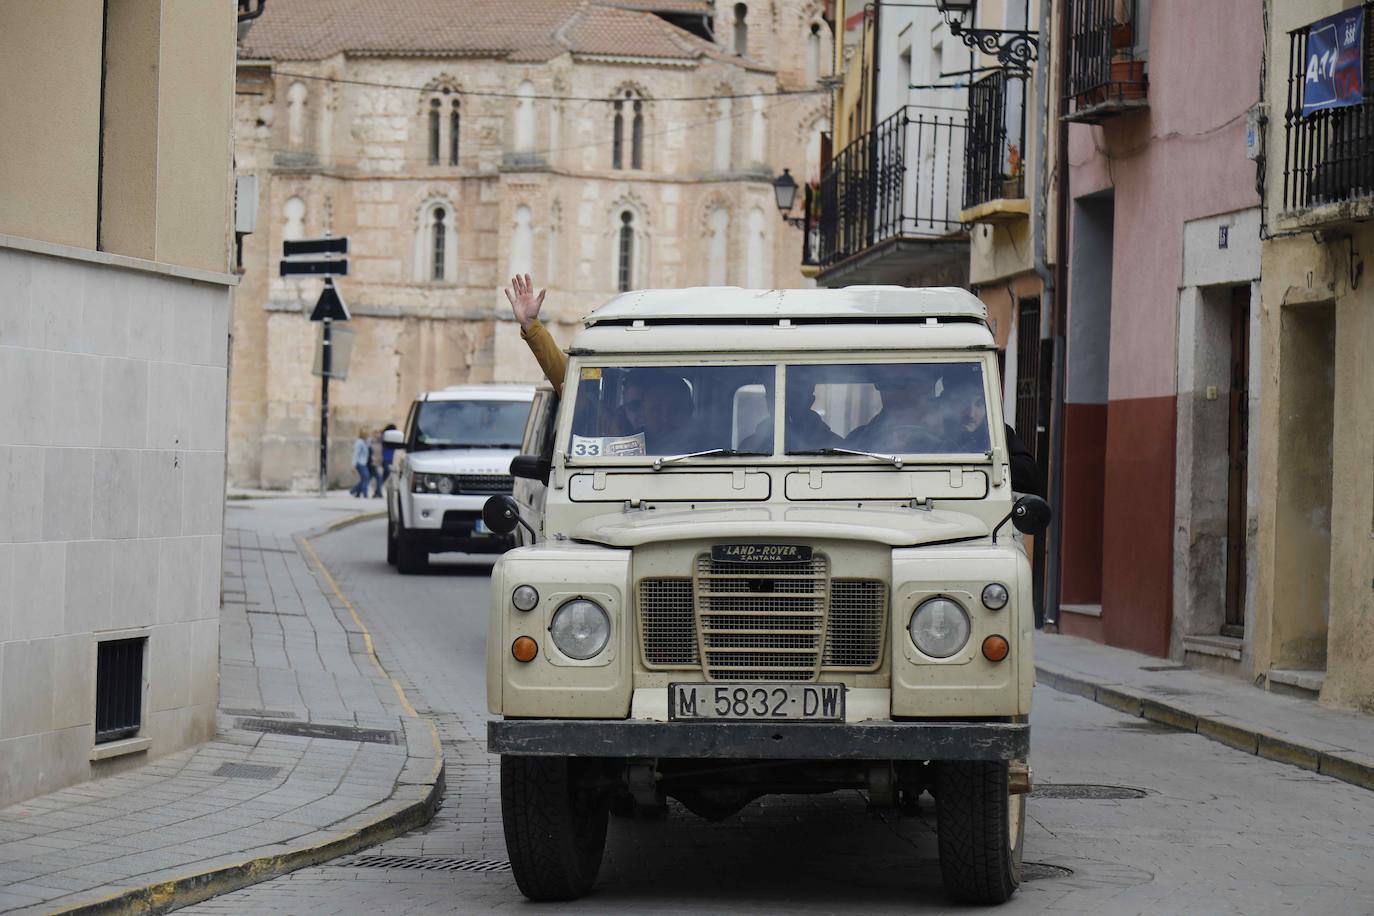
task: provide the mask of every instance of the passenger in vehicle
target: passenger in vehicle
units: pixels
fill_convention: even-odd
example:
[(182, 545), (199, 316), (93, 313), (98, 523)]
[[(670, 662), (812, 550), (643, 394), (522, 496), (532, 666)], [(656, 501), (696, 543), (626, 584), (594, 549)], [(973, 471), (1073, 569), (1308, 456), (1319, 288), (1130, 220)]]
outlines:
[(881, 409), (871, 420), (849, 432), (845, 437), (846, 447), (860, 450), (891, 452), (899, 454), (943, 451), (933, 403), (934, 391), (911, 387), (911, 377), (900, 367), (875, 366), (871, 382), (881, 397)]
[[(952, 380), (938, 399), (947, 403), (943, 416), (946, 450), (953, 452), (984, 451), (988, 446), (985, 396), (981, 379)], [(1020, 493), (1044, 496), (1045, 489), (1038, 463), (1011, 425), (1004, 425), (1013, 490)]]
[[(844, 445), (844, 439), (832, 431), (822, 418), (814, 412), (810, 403), (794, 405), (789, 399), (786, 409), (785, 443), (789, 451), (807, 451)], [(773, 449), (774, 415), (774, 382), (770, 379), (764, 381), (766, 414), (750, 435), (741, 440), (739, 448), (743, 451), (771, 454)]]

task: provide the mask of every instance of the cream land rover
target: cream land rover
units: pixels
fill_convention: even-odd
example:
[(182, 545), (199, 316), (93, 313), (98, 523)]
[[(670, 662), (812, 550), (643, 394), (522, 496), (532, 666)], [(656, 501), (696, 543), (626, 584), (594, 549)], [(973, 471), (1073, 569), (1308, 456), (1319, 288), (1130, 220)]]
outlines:
[(871, 287), (839, 290), (666, 290), (624, 294), (592, 314), (572, 343), (560, 401), (546, 388), (536, 396), (521, 455), (512, 462), (517, 495), (491, 497), (483, 517), (494, 531), (526, 530), (493, 571), (488, 650), (489, 750), (501, 755), (501, 803), (510, 861), (520, 891), (535, 900), (573, 899), (593, 887), (611, 813), (661, 809), (669, 796), (703, 818), (724, 818), (765, 793), (859, 788), (878, 806), (913, 806), (924, 790), (936, 798), (940, 868), (949, 894), (967, 902), (1002, 903), (1020, 882), (1033, 666), (1031, 573), (1017, 530), (1035, 533), (1049, 522), (1049, 508), (1037, 495), (1015, 496), (997, 388), (997, 354), (983, 304), (963, 290)]

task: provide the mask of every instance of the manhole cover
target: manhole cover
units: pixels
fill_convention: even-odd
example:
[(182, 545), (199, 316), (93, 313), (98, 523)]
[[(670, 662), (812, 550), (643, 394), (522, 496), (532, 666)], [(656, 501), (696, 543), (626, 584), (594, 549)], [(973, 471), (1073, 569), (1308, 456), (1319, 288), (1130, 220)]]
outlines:
[(500, 872), (509, 871), (511, 864), (507, 861), (479, 860), (445, 856), (367, 855), (359, 855), (336, 860), (334, 864), (343, 867), (360, 867), (479, 872)]
[(354, 741), (367, 743), (396, 744), (396, 735), (394, 731), (338, 725), (329, 725), (317, 723), (277, 721), (269, 719), (238, 719), (237, 724), (240, 728), (272, 734)]
[(240, 763), (224, 763), (211, 774), (217, 776), (266, 780), (272, 778), (278, 774), (282, 768), (277, 767)]
[(1143, 798), (1150, 793), (1146, 790), (1132, 787), (1109, 785), (1083, 784), (1040, 784), (1033, 787), (1031, 795), (1037, 798), (1065, 799), (1110, 800)]
[(1072, 870), (1066, 867), (1044, 863), (1024, 862), (1022, 866), (1022, 881), (1026, 882), (1047, 879), (1067, 877), (1073, 874)]

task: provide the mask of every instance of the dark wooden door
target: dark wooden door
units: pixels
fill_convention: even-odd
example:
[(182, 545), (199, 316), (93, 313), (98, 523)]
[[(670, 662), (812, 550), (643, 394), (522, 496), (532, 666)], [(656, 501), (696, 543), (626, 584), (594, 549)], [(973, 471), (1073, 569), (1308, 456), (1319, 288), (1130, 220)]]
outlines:
[(1250, 290), (1248, 286), (1233, 288), (1231, 300), (1230, 390), (1229, 397), (1228, 450), (1229, 463), (1228, 478), (1226, 581), (1226, 622), (1229, 627), (1242, 627), (1244, 622), (1246, 571), (1248, 430), (1249, 406), (1249, 342)]

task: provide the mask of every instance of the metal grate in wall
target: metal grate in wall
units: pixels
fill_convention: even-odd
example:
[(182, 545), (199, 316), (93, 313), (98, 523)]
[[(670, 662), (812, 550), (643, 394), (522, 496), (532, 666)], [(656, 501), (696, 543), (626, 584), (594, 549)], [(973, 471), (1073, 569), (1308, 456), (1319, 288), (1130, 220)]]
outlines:
[(140, 731), (143, 693), (143, 665), (146, 637), (101, 641), (97, 647), (96, 698), (96, 744), (115, 741), (134, 736)]

